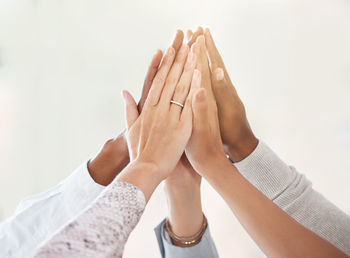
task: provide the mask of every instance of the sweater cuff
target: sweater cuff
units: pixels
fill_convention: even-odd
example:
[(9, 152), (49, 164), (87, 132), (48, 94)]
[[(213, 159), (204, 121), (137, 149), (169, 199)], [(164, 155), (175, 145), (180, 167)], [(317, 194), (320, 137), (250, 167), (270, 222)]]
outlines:
[(297, 175), (295, 171), (293, 170), (278, 157), (263, 141), (259, 140), (259, 142), (255, 150), (247, 157), (243, 160), (234, 164), (243, 176), (260, 191), (270, 199), (273, 200), (277, 198), (293, 181)]

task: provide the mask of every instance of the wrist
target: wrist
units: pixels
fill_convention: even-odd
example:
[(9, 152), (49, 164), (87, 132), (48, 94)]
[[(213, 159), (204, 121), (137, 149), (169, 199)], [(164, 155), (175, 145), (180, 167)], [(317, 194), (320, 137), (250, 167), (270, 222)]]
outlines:
[(195, 164), (193, 164), (196, 171), (204, 177), (209, 173), (221, 162), (228, 162), (227, 156), (226, 155), (224, 151), (222, 150), (223, 151), (218, 151), (212, 152), (208, 155), (204, 156), (200, 159), (195, 162)]
[(189, 232), (187, 227), (186, 229), (187, 233), (185, 235), (183, 230), (180, 234), (176, 232), (175, 226), (168, 218), (166, 221), (166, 229), (174, 245), (182, 247), (188, 247), (196, 245), (201, 239), (204, 234), (207, 227), (207, 220), (202, 212), (198, 218), (198, 222), (201, 221), (200, 224), (197, 225), (195, 230), (190, 231)]
[(203, 215), (201, 203), (200, 196), (194, 197), (187, 196), (181, 200), (178, 198), (172, 199), (168, 197), (169, 213), (169, 221), (173, 231), (177, 236), (184, 237), (188, 237), (193, 235), (198, 232), (203, 222)]
[(170, 178), (168, 177), (165, 182), (164, 187), (165, 191), (170, 198), (174, 199), (178, 198), (182, 199), (185, 196), (198, 196), (200, 193), (200, 183), (196, 182), (182, 181), (181, 184), (178, 182), (174, 183), (174, 182), (167, 180)]
[(214, 178), (215, 176), (215, 171), (218, 171), (218, 168), (229, 166), (232, 166), (232, 164), (230, 160), (228, 159), (226, 154), (224, 153), (218, 153), (218, 154), (214, 156), (210, 159), (205, 163), (203, 163), (203, 165), (201, 169), (203, 176), (203, 177), (207, 179), (213, 176)]
[(118, 177), (116, 181), (122, 182), (126, 182), (135, 186), (139, 188), (143, 193), (147, 203), (155, 189), (163, 179), (160, 175), (159, 171), (159, 167), (154, 163), (141, 161), (141, 160), (136, 159), (128, 165)]
[(233, 144), (226, 145), (225, 147), (227, 153), (234, 162), (238, 162), (244, 159), (250, 155), (254, 150), (257, 146), (259, 141), (258, 140), (251, 131), (246, 137), (242, 137), (237, 143)]
[(94, 158), (89, 161), (88, 166), (88, 170), (91, 176), (96, 183), (107, 186), (126, 166), (129, 162), (129, 156), (126, 141), (122, 132), (117, 138), (107, 141), (104, 145), (101, 150)]

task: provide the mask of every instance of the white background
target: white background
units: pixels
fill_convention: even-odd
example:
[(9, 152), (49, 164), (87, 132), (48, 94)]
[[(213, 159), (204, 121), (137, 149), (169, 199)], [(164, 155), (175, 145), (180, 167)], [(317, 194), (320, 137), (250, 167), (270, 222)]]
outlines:
[[(196, 1), (180, 0), (176, 1), (78, 0), (1, 0), (0, 8), (0, 220), (10, 216), (20, 200), (27, 196), (47, 189), (66, 177), (80, 164), (96, 153), (105, 140), (118, 134), (124, 127), (122, 101), (120, 95), (121, 89), (128, 89), (138, 98), (148, 63), (157, 48), (165, 49), (171, 41), (176, 29), (195, 28), (199, 25), (210, 27), (239, 93), (247, 108), (249, 119), (256, 135), (265, 141), (287, 162), (293, 165), (313, 181), (314, 187), (350, 215), (349, 189), (350, 173), (350, 2), (346, 0), (301, 0), (279, 1), (244, 0)], [(203, 183), (203, 204), (221, 257), (255, 257), (262, 254), (241, 227), (223, 201), (207, 184)], [(160, 186), (149, 204), (141, 221), (127, 243), (124, 257), (160, 257), (152, 229), (167, 215), (166, 202)]]

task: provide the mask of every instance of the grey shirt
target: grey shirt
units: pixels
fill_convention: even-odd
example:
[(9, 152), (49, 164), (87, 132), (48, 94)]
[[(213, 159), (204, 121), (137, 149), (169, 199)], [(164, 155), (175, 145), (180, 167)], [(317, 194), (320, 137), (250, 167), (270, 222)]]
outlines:
[[(350, 217), (330, 202), (323, 196), (312, 188), (312, 184), (304, 175), (297, 172), (295, 168), (286, 164), (263, 142), (259, 140), (259, 143), (255, 150), (245, 159), (234, 164), (243, 176), (259, 190), (298, 222), (318, 235), (328, 241), (348, 255), (350, 255)], [(208, 227), (200, 243), (195, 246), (187, 248), (183, 248), (172, 245), (167, 234), (163, 221), (155, 230), (161, 252), (163, 258), (193, 258), (191, 257), (209, 258), (218, 257), (214, 242), (210, 235)]]

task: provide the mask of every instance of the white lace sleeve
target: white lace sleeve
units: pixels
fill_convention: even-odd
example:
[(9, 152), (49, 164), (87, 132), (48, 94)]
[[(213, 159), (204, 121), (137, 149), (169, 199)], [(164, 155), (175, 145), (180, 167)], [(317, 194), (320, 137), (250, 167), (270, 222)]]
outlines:
[(122, 257), (124, 246), (130, 234), (138, 222), (144, 210), (146, 202), (143, 193), (136, 187), (127, 183), (114, 181), (111, 185), (109, 185), (93, 203), (72, 221), (62, 228), (40, 247), (35, 257), (91, 257), (95, 258), (102, 257)]

